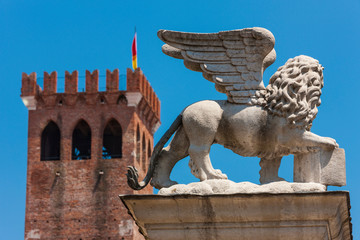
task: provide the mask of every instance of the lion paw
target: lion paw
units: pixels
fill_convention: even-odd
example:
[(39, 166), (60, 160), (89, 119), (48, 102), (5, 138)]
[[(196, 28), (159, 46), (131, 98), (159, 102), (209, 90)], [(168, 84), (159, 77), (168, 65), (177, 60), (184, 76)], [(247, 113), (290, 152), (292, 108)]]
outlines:
[(207, 173), (206, 174), (206, 178), (203, 180), (218, 179), (228, 179), (227, 175), (222, 173), (221, 170), (217, 169), (213, 169), (215, 170)]
[(215, 169), (216, 176), (217, 174), (219, 178), (217, 179), (228, 179), (227, 175), (223, 173), (222, 172), (220, 169)]
[(330, 149), (338, 148), (340, 146), (337, 143), (335, 139), (328, 137), (323, 137), (323, 141), (322, 143), (325, 148)]
[(226, 174), (224, 174), (218, 169), (214, 169), (211, 167), (204, 168), (202, 167), (198, 167), (192, 159), (190, 157), (189, 165), (191, 169), (191, 173), (197, 178), (201, 181), (212, 179), (228, 179)]

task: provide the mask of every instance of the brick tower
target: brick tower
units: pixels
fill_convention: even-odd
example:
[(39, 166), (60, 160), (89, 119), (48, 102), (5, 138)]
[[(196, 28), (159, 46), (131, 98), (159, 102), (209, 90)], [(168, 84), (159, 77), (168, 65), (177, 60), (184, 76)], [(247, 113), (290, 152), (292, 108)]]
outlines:
[(126, 171), (128, 165), (134, 165), (139, 171), (140, 177), (144, 177), (153, 145), (153, 134), (160, 124), (160, 102), (152, 88), (139, 68), (134, 71), (127, 69), (127, 91), (119, 91), (119, 70), (106, 71), (106, 91), (98, 91), (99, 70), (91, 72), (86, 71), (85, 92), (78, 92), (78, 72), (65, 72), (65, 93), (57, 93), (57, 72), (44, 73), (44, 85), (42, 90), (36, 82), (36, 73), (27, 74), (23, 73), (22, 78), (21, 98), (29, 111), (27, 186), (25, 227), (25, 239), (64, 239), (69, 240), (110, 239), (143, 239), (118, 197), (119, 194), (152, 193), (152, 188), (148, 187), (139, 192), (135, 192), (127, 186)]

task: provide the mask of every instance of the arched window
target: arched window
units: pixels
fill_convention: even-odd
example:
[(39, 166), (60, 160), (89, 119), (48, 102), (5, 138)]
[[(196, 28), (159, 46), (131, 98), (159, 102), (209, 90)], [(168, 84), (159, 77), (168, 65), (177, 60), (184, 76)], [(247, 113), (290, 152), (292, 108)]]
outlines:
[(143, 132), (142, 145), (142, 165), (144, 172), (146, 169), (146, 158), (147, 160), (146, 145), (145, 135)]
[(148, 160), (150, 160), (152, 153), (151, 144), (149, 139), (148, 143), (148, 147), (147, 152), (148, 156)]
[(91, 130), (88, 124), (83, 120), (81, 120), (76, 126), (73, 132), (72, 139), (72, 159), (74, 160), (89, 159), (91, 158)]
[(114, 119), (113, 119), (109, 121), (104, 130), (103, 136), (103, 140), (102, 155), (103, 159), (120, 158), (122, 157), (122, 130), (120, 124)]
[(45, 128), (42, 133), (41, 138), (41, 159), (42, 161), (51, 160), (60, 160), (60, 131), (56, 123), (52, 121), (50, 121)]
[(126, 96), (122, 94), (123, 95), (120, 95), (117, 101), (117, 104), (122, 104), (127, 105), (128, 103)]
[(137, 125), (136, 136), (136, 159), (139, 164), (140, 164), (140, 143), (141, 145), (140, 140), (140, 134), (139, 125)]

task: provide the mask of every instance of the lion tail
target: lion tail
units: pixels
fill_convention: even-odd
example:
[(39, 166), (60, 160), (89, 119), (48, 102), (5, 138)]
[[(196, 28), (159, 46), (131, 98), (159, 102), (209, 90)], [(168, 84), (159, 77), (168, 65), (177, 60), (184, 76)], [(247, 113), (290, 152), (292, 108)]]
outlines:
[(181, 126), (182, 122), (182, 114), (180, 114), (175, 120), (170, 127), (161, 138), (154, 148), (150, 161), (148, 170), (146, 175), (142, 182), (138, 182), (138, 170), (133, 166), (128, 166), (127, 179), (128, 184), (132, 189), (136, 190), (140, 190), (147, 186), (153, 176), (154, 172), (155, 169), (158, 162), (160, 152), (171, 137), (178, 129)]

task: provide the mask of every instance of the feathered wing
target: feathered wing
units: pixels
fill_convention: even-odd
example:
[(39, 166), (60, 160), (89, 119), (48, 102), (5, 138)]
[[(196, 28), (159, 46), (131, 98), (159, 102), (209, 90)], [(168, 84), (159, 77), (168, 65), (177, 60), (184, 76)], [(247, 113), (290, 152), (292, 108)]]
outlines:
[(162, 30), (158, 31), (158, 37), (166, 43), (162, 48), (164, 53), (175, 58), (183, 59), (186, 67), (192, 70), (202, 72), (205, 79), (215, 83), (215, 86), (218, 91), (227, 94), (229, 102), (244, 104), (250, 104), (252, 98), (255, 98), (255, 91), (265, 89), (262, 79), (263, 71), (274, 62), (276, 58), (276, 54), (274, 49), (275, 39), (271, 32), (263, 28), (258, 27), (215, 33), (191, 33)]

